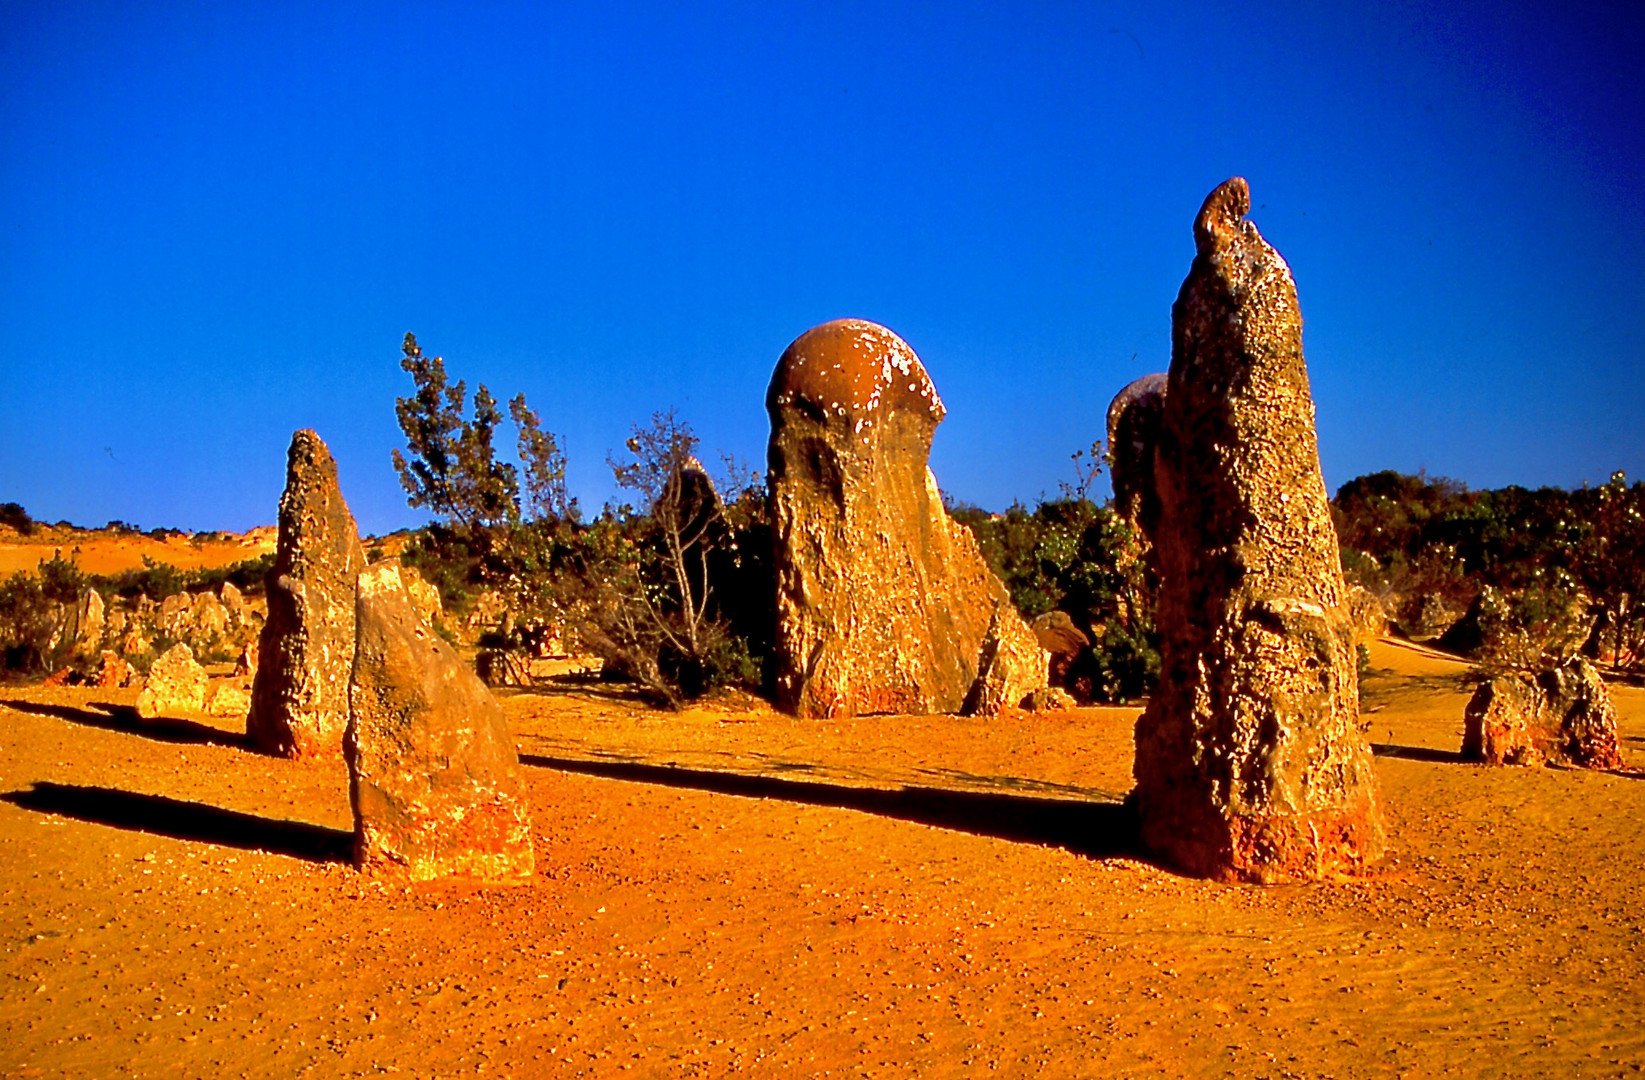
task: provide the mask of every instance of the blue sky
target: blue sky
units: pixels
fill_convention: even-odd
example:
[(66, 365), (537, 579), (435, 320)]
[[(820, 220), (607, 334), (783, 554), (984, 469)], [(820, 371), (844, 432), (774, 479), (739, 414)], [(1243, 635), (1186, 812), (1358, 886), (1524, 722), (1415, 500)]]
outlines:
[(674, 405), (714, 451), (764, 463), (764, 387), (786, 343), (817, 322), (852, 315), (888, 324), (919, 351), (949, 409), (932, 457), (939, 482), (957, 497), (993, 508), (1058, 490), (1073, 452), (1100, 436), (1107, 401), (1130, 378), (1168, 366), (1170, 305), (1192, 259), (1191, 221), (1206, 192), (1231, 174), (1251, 180), (1254, 219), (1297, 277), (1328, 486), (1383, 467), (1451, 475), (1474, 486), (1576, 484), (1645, 471), (1645, 23), (1634, 5), (1202, 4), (146, 4), (0, 1), (0, 496), (47, 520), (233, 530), (273, 521), (291, 430), (313, 426), (338, 455), (346, 496), (368, 532), (417, 524), (391, 469), (395, 396), (410, 392), (397, 347), (408, 329), (457, 376), (505, 398), (521, 390), (568, 446), (572, 490), (592, 509), (612, 494), (604, 460), (636, 421)]

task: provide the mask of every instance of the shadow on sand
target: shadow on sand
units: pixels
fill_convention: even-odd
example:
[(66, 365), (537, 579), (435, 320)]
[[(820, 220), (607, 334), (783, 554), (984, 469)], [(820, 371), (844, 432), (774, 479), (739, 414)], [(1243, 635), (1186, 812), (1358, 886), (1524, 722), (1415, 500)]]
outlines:
[(1460, 752), (1420, 747), (1372, 743), (1371, 748), (1373, 754), (1379, 757), (1387, 757), (1441, 764), (1461, 764), (1465, 763)]
[(754, 798), (777, 799), (800, 804), (847, 809), (1009, 841), (1054, 846), (1092, 858), (1118, 857), (1143, 858), (1130, 810), (1123, 803), (1049, 798), (907, 786), (894, 790), (865, 788), (627, 762), (604, 762), (521, 754), (521, 764), (606, 778)]
[(37, 782), (28, 790), (0, 794), (0, 799), (25, 809), (113, 827), (248, 850), (258, 850), (319, 863), (349, 861), (352, 849), (352, 833), (343, 830), (288, 820), (270, 819), (207, 805), (101, 787)]
[(165, 717), (148, 720), (139, 717), (133, 706), (94, 701), (86, 708), (19, 700), (0, 700), (0, 705), (22, 712), (51, 717), (86, 726), (144, 737), (167, 743), (194, 745), (213, 745), (239, 749), (248, 748), (245, 736), (186, 719)]

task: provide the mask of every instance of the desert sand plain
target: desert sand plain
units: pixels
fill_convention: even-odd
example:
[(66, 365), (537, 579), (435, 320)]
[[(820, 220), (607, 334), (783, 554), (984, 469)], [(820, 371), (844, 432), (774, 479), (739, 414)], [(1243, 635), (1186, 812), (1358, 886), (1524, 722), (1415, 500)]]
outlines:
[(234, 722), (195, 717), (137, 722), (129, 689), (0, 687), (0, 1073), (10, 1076), (723, 1076), (1619, 1076), (1645, 1069), (1645, 771), (1645, 690), (1615, 687), (1627, 772), (1481, 767), (1458, 762), (1467, 666), (1416, 645), (1376, 642), (1365, 702), (1393, 843), (1393, 855), (1367, 878), (1299, 887), (1226, 886), (1182, 878), (1151, 865), (1128, 844), (1118, 802), (1130, 785), (1132, 707), (995, 717), (867, 717), (847, 722), (795, 721), (753, 702), (728, 700), (677, 714), (657, 713), (594, 683), (504, 694), (536, 813), (538, 874), (513, 888), (382, 886), (346, 865), (350, 823), (345, 766), (271, 759), (245, 751)]
[(27, 539), (11, 534), (9, 540), (0, 540), (0, 579), (18, 571), (33, 572), (41, 562), (56, 556), (73, 560), (81, 572), (94, 575), (112, 575), (143, 568), (145, 559), (186, 571), (224, 566), (272, 553), (276, 546), (276, 529), (267, 525), (242, 534), (172, 534), (161, 537), (135, 532), (124, 533), (59, 526), (41, 526)]

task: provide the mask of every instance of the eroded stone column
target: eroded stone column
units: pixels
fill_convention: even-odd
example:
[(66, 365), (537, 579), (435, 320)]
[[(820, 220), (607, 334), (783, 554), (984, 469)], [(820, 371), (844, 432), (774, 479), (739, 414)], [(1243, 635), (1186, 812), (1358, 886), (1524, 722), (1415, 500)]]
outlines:
[(982, 558), (969, 529), (950, 521), (927, 463), (933, 435), (946, 411), (923, 366), (911, 348), (887, 328), (861, 320), (839, 320), (813, 328), (790, 345), (778, 363), (766, 399), (772, 427), (768, 456), (777, 584), (776, 686), (779, 705), (802, 716), (847, 716), (870, 713), (998, 712), (1046, 685), (1048, 657)]
[(367, 872), (417, 881), (454, 877), (506, 883), (529, 878), (535, 868), (530, 814), (521, 789), (518, 758), (499, 703), (415, 609), (395, 559), (370, 566), (358, 579), (357, 644), (349, 695), (351, 714), (345, 745), (355, 826), (355, 863)]
[(1295, 286), (1286, 263), (1244, 217), (1250, 208), (1247, 184), (1236, 177), (1210, 193), (1194, 225), (1197, 257), (1173, 309), (1173, 351), (1152, 465), (1157, 517), (1150, 530), (1162, 573), (1157, 618), (1162, 640), (1162, 683), (1136, 726), (1135, 799), (1144, 845), (1187, 874), (1241, 881), (1311, 880), (1354, 870), (1379, 857), (1386, 842), (1371, 759), (1359, 722), (1355, 655), (1337, 544), (1320, 469)]
[(267, 753), (290, 757), (339, 755), (348, 719), (348, 688), (355, 644), (355, 583), (366, 562), (355, 524), (341, 493), (335, 461), (315, 431), (296, 431), (288, 452), (287, 482), (279, 504), (277, 552), (267, 583), (268, 615), (260, 636), (247, 733), (254, 746)]

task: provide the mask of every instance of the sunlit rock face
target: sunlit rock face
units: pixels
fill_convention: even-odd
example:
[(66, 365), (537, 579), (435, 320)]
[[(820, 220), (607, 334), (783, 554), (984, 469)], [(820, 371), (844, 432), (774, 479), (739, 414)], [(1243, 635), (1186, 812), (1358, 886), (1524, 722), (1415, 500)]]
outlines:
[(500, 706), (477, 677), (418, 613), (395, 560), (377, 563), (359, 576), (357, 612), (358, 638), (349, 693), (351, 713), (345, 744), (355, 825), (355, 865), (369, 873), (418, 881), (452, 877), (507, 883), (529, 878), (535, 868), (530, 815), (521, 787), (518, 758)]
[(969, 529), (950, 521), (927, 463), (933, 435), (946, 410), (914, 350), (887, 328), (861, 320), (838, 320), (813, 328), (793, 342), (780, 358), (766, 397), (772, 428), (768, 454), (777, 584), (776, 689), (780, 705), (801, 716), (847, 716), (870, 713), (998, 712), (1045, 684), (1048, 658), (983, 560)]
[(192, 651), (186, 644), (178, 643), (154, 661), (136, 701), (136, 711), (142, 719), (201, 712), (205, 706), (209, 683), (208, 674), (195, 660)]
[(1135, 800), (1144, 845), (1169, 864), (1194, 875), (1245, 881), (1309, 880), (1349, 872), (1380, 856), (1386, 842), (1371, 757), (1359, 723), (1353, 629), (1319, 462), (1296, 291), (1288, 266), (1246, 219), (1250, 193), (1238, 177), (1212, 191), (1194, 224), (1197, 256), (1173, 309), (1173, 352), (1167, 385), (1135, 396), (1158, 412), (1151, 481), (1132, 485), (1158, 505), (1150, 530), (1162, 577), (1157, 613), (1163, 663), (1160, 685), (1136, 727)]
[(355, 524), (341, 493), (336, 464), (323, 441), (311, 430), (295, 432), (288, 453), (287, 482), (279, 504), (277, 550), (267, 587), (268, 616), (260, 636), (247, 730), (251, 743), (263, 752), (291, 757), (339, 755), (348, 718), (348, 688), (355, 643), (355, 584), (366, 562)]
[(1608, 691), (1594, 666), (1584, 658), (1577, 657), (1537, 673), (1505, 672), (1481, 683), (1466, 708), (1461, 755), (1465, 760), (1495, 765), (1531, 765), (1549, 762), (1595, 769), (1622, 769), (1616, 713)]

